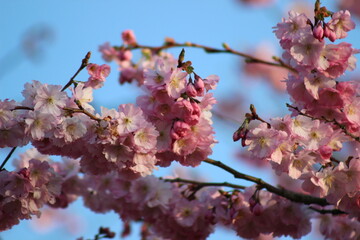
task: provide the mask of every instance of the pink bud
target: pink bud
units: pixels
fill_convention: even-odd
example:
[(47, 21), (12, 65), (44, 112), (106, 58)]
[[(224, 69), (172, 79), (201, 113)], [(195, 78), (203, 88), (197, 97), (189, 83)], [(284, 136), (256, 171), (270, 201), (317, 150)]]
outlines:
[(313, 36), (320, 41), (322, 41), (322, 40), (324, 36), (324, 30), (322, 26), (321, 27), (321, 23), (318, 23), (320, 24), (316, 24), (318, 25), (314, 27), (313, 32)]
[(173, 126), (171, 130), (170, 134), (172, 138), (172, 139), (177, 140), (184, 137), (188, 135), (190, 131), (190, 127), (187, 123), (180, 121), (176, 121)]
[(26, 168), (22, 168), (22, 169), (18, 171), (18, 174), (22, 176), (27, 179), (30, 179), (30, 171)]
[(325, 160), (330, 159), (331, 156), (333, 152), (333, 149), (330, 147), (326, 145), (322, 146), (319, 149), (319, 151), (321, 158)]
[(190, 85), (189, 83), (186, 87), (186, 94), (190, 97), (195, 97), (197, 96), (197, 92), (194, 85), (190, 83)]
[(263, 212), (263, 206), (259, 203), (258, 203), (253, 207), (252, 212), (255, 216), (258, 216), (262, 214)]
[(330, 28), (327, 23), (325, 26), (324, 24), (324, 34), (323, 32), (324, 37), (330, 38), (328, 39), (333, 42), (336, 40), (336, 36), (335, 32), (331, 29)]
[(332, 30), (329, 37), (328, 37), (330, 41), (334, 42), (337, 38), (336, 33), (333, 31)]
[(199, 77), (195, 79), (195, 81), (194, 85), (197, 92), (197, 96), (203, 96), (204, 92), (205, 85), (203, 80)]
[(134, 32), (131, 30), (126, 30), (122, 32), (122, 39), (124, 43), (125, 44), (132, 45), (136, 45), (136, 40)]

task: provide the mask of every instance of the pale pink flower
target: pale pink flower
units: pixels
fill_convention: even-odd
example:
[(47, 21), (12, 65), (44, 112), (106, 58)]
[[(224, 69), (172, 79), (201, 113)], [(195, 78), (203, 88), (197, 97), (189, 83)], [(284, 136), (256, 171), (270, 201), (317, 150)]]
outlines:
[(285, 20), (283, 18), (282, 23), (278, 23), (274, 28), (277, 30), (274, 30), (274, 31), (278, 39), (284, 39), (297, 40), (309, 31), (310, 31), (310, 27), (307, 23), (308, 18), (307, 18), (305, 14), (300, 14), (296, 12), (292, 11), (289, 11), (289, 19)]
[(189, 136), (174, 141), (173, 146), (173, 152), (181, 156), (185, 156), (191, 154), (196, 148), (196, 139), (190, 135), (187, 135)]
[(143, 154), (137, 153), (134, 155), (134, 159), (133, 159), (135, 166), (131, 167), (131, 171), (132, 170), (136, 173), (140, 174), (143, 177), (151, 174), (154, 169), (156, 168), (155, 165), (157, 161), (157, 160), (155, 157), (155, 156), (148, 154)]
[(288, 174), (291, 178), (296, 179), (297, 179), (303, 174), (309, 172), (313, 170), (313, 163), (314, 165), (316, 159), (310, 151), (302, 151), (297, 155), (292, 155), (290, 159), (291, 162), (289, 166)]
[(53, 85), (43, 84), (45, 85), (41, 85), (41, 87), (37, 89), (37, 94), (34, 101), (35, 104), (34, 109), (43, 112), (49, 113), (55, 116), (59, 116), (61, 113), (61, 109), (66, 106), (66, 102), (68, 98), (65, 92), (61, 92), (62, 87), (59, 85)]
[(168, 93), (171, 97), (176, 99), (180, 97), (181, 93), (185, 92), (185, 88), (187, 73), (178, 68), (177, 68), (173, 70), (169, 79), (165, 79), (166, 87), (166, 89)]
[(260, 123), (259, 126), (249, 131), (249, 132), (245, 141), (245, 145), (249, 145), (248, 150), (252, 152), (253, 156), (260, 158), (266, 158), (270, 157), (272, 153), (276, 150), (279, 145), (279, 139), (283, 139), (287, 134), (285, 132), (272, 129), (268, 128), (266, 123)]
[(76, 117), (71, 117), (73, 118), (66, 118), (63, 122), (61, 126), (62, 126), (62, 133), (66, 142), (71, 142), (84, 136), (87, 131), (86, 125), (82, 122), (80, 118)]
[(25, 89), (21, 92), (24, 97), (25, 98), (22, 103), (23, 106), (32, 107), (34, 107), (35, 103), (35, 98), (37, 94), (38, 88), (39, 90), (42, 86), (42, 85), (39, 81), (33, 80), (32, 83), (25, 83), (24, 88)]
[(154, 150), (157, 144), (157, 138), (159, 135), (158, 131), (156, 130), (154, 126), (150, 125), (148, 126), (144, 126), (138, 130), (134, 133), (134, 143), (136, 146), (138, 151), (145, 153), (151, 151), (149, 150)]
[(319, 89), (324, 88), (331, 88), (335, 86), (337, 84), (336, 83), (333, 79), (325, 77), (325, 76), (319, 73), (311, 73), (304, 76), (304, 83), (306, 88), (311, 95), (317, 100), (319, 99)]
[(189, 201), (185, 199), (180, 199), (182, 200), (178, 201), (173, 211), (174, 219), (175, 217), (176, 222), (183, 226), (189, 227), (193, 225), (197, 219), (200, 213), (199, 204), (200, 203), (195, 204), (196, 199), (190, 202)]
[(80, 104), (83, 108), (90, 112), (94, 112), (94, 109), (89, 103), (93, 101), (93, 88), (91, 87), (85, 87), (83, 83), (78, 83), (74, 90), (72, 88), (73, 96)]
[(295, 134), (301, 137), (305, 138), (308, 136), (308, 132), (309, 132), (313, 125), (313, 123), (311, 119), (307, 117), (299, 115), (293, 120), (292, 131)]
[(0, 128), (9, 127), (10, 127), (16, 123), (18, 121), (13, 121), (16, 119), (16, 115), (15, 111), (10, 111), (13, 109), (14, 109), (17, 104), (16, 102), (12, 100), (10, 101), (7, 99), (3, 100), (5, 101), (0, 101)]
[(333, 14), (332, 13), (332, 18), (329, 22), (328, 24), (331, 29), (335, 32), (338, 39), (341, 39), (346, 37), (347, 36), (347, 32), (355, 28), (355, 24), (351, 19), (350, 13), (348, 10), (344, 11), (342, 10)]
[(137, 130), (145, 124), (146, 122), (143, 116), (143, 113), (141, 109), (132, 104), (123, 104), (118, 107), (119, 115), (118, 119), (117, 120), (118, 124), (117, 129), (120, 136), (133, 132)]
[(90, 76), (87, 82), (85, 82), (85, 87), (91, 87), (95, 89), (102, 87), (106, 79), (106, 78), (110, 73), (110, 66), (105, 64), (101, 65), (93, 64), (88, 64), (87, 67), (88, 72)]
[(57, 121), (57, 119), (52, 115), (47, 113), (37, 112), (32, 111), (30, 112), (29, 112), (26, 119), (25, 118), (26, 127), (25, 131), (30, 134), (33, 139), (38, 140), (42, 140), (45, 136), (46, 132), (50, 130), (56, 125)]
[(354, 124), (360, 125), (360, 102), (359, 98), (357, 98), (352, 102), (350, 103), (345, 105), (344, 110), (345, 115), (348, 121)]
[(102, 58), (106, 61), (109, 62), (115, 59), (118, 53), (117, 52), (110, 44), (111, 43), (107, 42), (102, 45), (99, 46), (99, 50), (102, 54)]
[(308, 131), (307, 135), (303, 141), (302, 140), (302, 144), (306, 147), (307, 150), (316, 150), (320, 148), (320, 146), (325, 145), (328, 139), (331, 135), (333, 133), (333, 129), (327, 124), (322, 123), (321, 124), (319, 120), (312, 120), (313, 124), (312, 128)]
[(31, 159), (35, 159), (40, 161), (44, 161), (51, 162), (51, 161), (48, 155), (41, 154), (36, 148), (32, 148), (28, 149), (23, 153), (18, 156), (21, 158), (13, 160), (13, 165), (18, 169), (28, 168), (29, 166), (29, 162)]
[(220, 76), (215, 75), (211, 75), (202, 80), (204, 81), (204, 86), (206, 90), (207, 91), (211, 90), (216, 89), (218, 83), (220, 78), (218, 77)]
[(131, 162), (133, 158), (133, 152), (131, 148), (127, 146), (122, 144), (117, 144), (119, 145), (105, 145), (104, 150), (103, 148), (103, 153), (108, 161), (115, 163), (120, 168), (124, 168), (126, 165), (126, 163)]
[(171, 71), (171, 67), (167, 65), (166, 64), (163, 59), (158, 59), (155, 63), (154, 70), (148, 68), (144, 70), (144, 85), (148, 87), (150, 90), (157, 89), (161, 89), (165, 88), (165, 80), (166, 82), (170, 78), (172, 73)]
[(318, 62), (320, 58), (322, 51), (324, 47), (324, 42), (320, 42), (311, 35), (307, 35), (301, 38), (300, 38), (298, 42), (294, 43), (290, 49), (290, 53), (293, 58), (300, 64), (303, 65), (314, 66), (318, 66)]

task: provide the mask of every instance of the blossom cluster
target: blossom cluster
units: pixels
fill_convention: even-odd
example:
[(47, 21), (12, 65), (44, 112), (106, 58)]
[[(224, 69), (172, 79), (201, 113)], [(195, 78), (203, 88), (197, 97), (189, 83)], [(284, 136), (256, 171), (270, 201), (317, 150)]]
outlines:
[[(107, 43), (99, 47), (105, 60), (114, 60), (120, 65), (120, 83), (135, 81), (146, 90), (146, 95), (138, 96), (137, 101), (138, 105), (146, 115), (150, 122), (155, 125), (159, 134), (157, 146), (157, 151), (158, 165), (163, 166), (167, 166), (174, 160), (179, 161), (182, 165), (189, 166), (197, 166), (212, 153), (212, 146), (216, 141), (213, 135), (211, 115), (211, 110), (216, 101), (212, 94), (207, 91), (215, 89), (219, 79), (216, 75), (211, 75), (206, 78), (202, 78), (194, 72), (190, 62), (183, 62), (166, 53), (154, 53), (148, 49), (143, 50), (143, 56), (136, 64), (131, 62), (131, 56), (128, 49), (116, 49)], [(132, 31), (128, 30), (123, 33), (123, 40), (125, 44), (132, 45), (136, 45), (135, 37)], [(127, 58), (123, 58), (126, 54)]]
[[(311, 218), (317, 218), (320, 223), (320, 232), (327, 238), (359, 239), (360, 229), (360, 144), (360, 103), (359, 99), (360, 85), (354, 82), (339, 82), (335, 79), (355, 68), (357, 50), (347, 43), (326, 44), (347, 37), (347, 32), (356, 27), (348, 11), (330, 12), (316, 5), (314, 24), (303, 14), (289, 12), (289, 18), (276, 25), (275, 32), (284, 51), (282, 65), (290, 71), (285, 85), (293, 103), (289, 107), (293, 113), (280, 118), (274, 118), (267, 122), (260, 118), (252, 105), (243, 124), (234, 134), (234, 140), (241, 139), (253, 158), (268, 161), (278, 175), (284, 174), (302, 181), (302, 189), (308, 198), (318, 200), (322, 204), (311, 203), (284, 196), (273, 190), (256, 177), (242, 177), (258, 185), (247, 187), (232, 185), (232, 192), (220, 189), (218, 184), (203, 185), (197, 182), (171, 178), (165, 180), (154, 177), (151, 172), (158, 166), (165, 167), (176, 161), (185, 166), (197, 166), (211, 155), (213, 146), (216, 142), (212, 126), (211, 111), (216, 100), (209, 91), (216, 88), (219, 78), (214, 75), (203, 78), (196, 73), (190, 61), (184, 61), (184, 49), (177, 59), (170, 54), (160, 51), (171, 45), (171, 40), (161, 48), (154, 48), (138, 45), (134, 34), (130, 29), (122, 33), (123, 47), (114, 47), (107, 43), (99, 47), (105, 61), (115, 61), (120, 67), (120, 83), (135, 82), (144, 90), (144, 94), (137, 98), (136, 104), (120, 104), (116, 110), (102, 107), (98, 114), (91, 104), (93, 100), (93, 90), (102, 87), (110, 72), (110, 66), (83, 62), (82, 68), (87, 67), (89, 78), (83, 82), (72, 79), (65, 86), (44, 84), (36, 80), (26, 84), (23, 93), (24, 99), (20, 102), (9, 100), (0, 101), (0, 147), (17, 147), (31, 143), (35, 148), (29, 150), (15, 161), (15, 171), (0, 169), (0, 231), (9, 229), (21, 220), (40, 215), (40, 208), (46, 204), (54, 208), (64, 208), (81, 196), (85, 206), (98, 213), (114, 211), (125, 221), (143, 221), (148, 229), (148, 238), (175, 239), (206, 239), (214, 230), (216, 223), (234, 230), (240, 238), (270, 238), (282, 236), (300, 238), (311, 231)], [(344, 146), (352, 144), (355, 150), (349, 158), (343, 159)], [(142, 55), (139, 61), (133, 62), (131, 50), (142, 48)], [(53, 161), (45, 154), (62, 156), (61, 161)], [(229, 167), (219, 166), (235, 176), (237, 172)], [(259, 125), (252, 124), (254, 120), (261, 120)], [(65, 91), (71, 84), (70, 91)], [(331, 216), (334, 212), (340, 215)]]
[[(293, 113), (282, 118), (274, 118), (269, 122), (250, 127), (249, 122), (253, 120), (250, 116), (245, 123), (234, 135), (235, 140), (242, 138), (243, 145), (247, 147), (253, 157), (270, 162), (272, 167), (278, 175), (286, 174), (295, 179), (302, 179), (302, 189), (314, 196), (324, 198), (335, 207), (348, 213), (352, 217), (360, 218), (359, 192), (360, 188), (359, 133), (360, 122), (359, 101), (358, 95), (360, 89), (358, 84), (354, 82), (337, 82), (336, 78), (344, 74), (345, 70), (354, 70), (356, 61), (354, 54), (359, 52), (348, 43), (330, 44), (325, 43), (325, 37), (332, 41), (346, 37), (348, 32), (356, 26), (351, 19), (349, 11), (339, 11), (331, 15), (331, 20), (326, 23), (322, 15), (315, 17), (316, 24), (312, 24), (305, 15), (294, 12), (289, 12), (289, 18), (284, 20), (276, 26), (274, 31), (285, 51), (283, 57), (292, 69), (286, 81), (287, 90), (294, 104), (289, 106)], [(355, 144), (356, 151), (348, 159), (338, 160), (333, 154), (339, 152), (344, 148), (344, 144)]]

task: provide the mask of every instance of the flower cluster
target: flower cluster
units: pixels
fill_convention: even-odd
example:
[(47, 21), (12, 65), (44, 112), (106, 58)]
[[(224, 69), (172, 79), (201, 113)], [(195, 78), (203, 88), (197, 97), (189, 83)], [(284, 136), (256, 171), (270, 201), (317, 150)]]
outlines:
[[(213, 135), (212, 124), (210, 111), (216, 102), (215, 98), (208, 91), (216, 88), (219, 78), (213, 75), (203, 79), (194, 72), (190, 62), (183, 62), (181, 54), (178, 60), (169, 54), (165, 54), (161, 52), (157, 54), (145, 49), (143, 52), (143, 56), (137, 64), (131, 63), (131, 58), (123, 60), (117, 57), (117, 63), (119, 64), (121, 73), (120, 78), (120, 83), (137, 81), (139, 85), (143, 86), (148, 94), (137, 97), (137, 104), (146, 115), (150, 122), (155, 125), (159, 135), (157, 145), (157, 153), (156, 155), (159, 160), (158, 165), (163, 166), (167, 166), (174, 160), (179, 161), (182, 165), (189, 166), (197, 166), (212, 153), (211, 147), (215, 142)], [(99, 48), (105, 59), (112, 59), (109, 54), (111, 52), (113, 56), (118, 56), (127, 51), (123, 48), (111, 48), (106, 44)], [(136, 45), (135, 37), (132, 32), (127, 31), (122, 34), (124, 43), (129, 45)], [(131, 44), (129, 44), (124, 36), (132, 35)]]
[(256, 112), (248, 115), (243, 125), (234, 135), (234, 140), (242, 139), (253, 157), (269, 161), (278, 175), (285, 173), (294, 179), (299, 179), (303, 180), (302, 189), (314, 196), (324, 198), (338, 209), (348, 212), (350, 216), (360, 219), (359, 191), (360, 187), (360, 165), (358, 152), (344, 160), (339, 160), (334, 157), (334, 152), (342, 151), (344, 143), (353, 143), (359, 147), (359, 136), (360, 118), (358, 93), (360, 89), (358, 84), (353, 82), (336, 82), (336, 78), (344, 74), (345, 70), (353, 70), (356, 62), (354, 55), (358, 50), (352, 48), (350, 44), (344, 42), (337, 44), (325, 44), (324, 37), (328, 38), (332, 41), (346, 37), (348, 31), (354, 28), (355, 24), (351, 19), (349, 11), (340, 11), (332, 14), (330, 21), (326, 23), (324, 19), (328, 12), (321, 8), (317, 12), (314, 25), (304, 14), (290, 12), (289, 17), (275, 27), (275, 33), (285, 51), (283, 55), (287, 62), (296, 72), (290, 72), (286, 81), (287, 89), (293, 101), (293, 105), (288, 105), (293, 112), (292, 116), (271, 119), (270, 123), (263, 123), (250, 128), (248, 123), (256, 118)]
[[(208, 158), (215, 142), (210, 110), (217, 101), (209, 91), (216, 88), (219, 78), (214, 75), (203, 78), (196, 73), (190, 61), (184, 61), (184, 49), (177, 59), (161, 50), (174, 46), (181, 46), (170, 39), (161, 47), (148, 47), (139, 45), (133, 32), (129, 30), (122, 33), (123, 47), (112, 47), (108, 42), (100, 47), (105, 61), (115, 61), (120, 67), (120, 83), (135, 82), (146, 92), (137, 98), (136, 104), (120, 104), (117, 109), (102, 108), (98, 114), (92, 105), (93, 90), (102, 87), (110, 72), (110, 66), (88, 63), (89, 53), (78, 71), (65, 86), (44, 84), (38, 81), (25, 84), (22, 103), (9, 100), (0, 101), (0, 147), (18, 147), (30, 143), (36, 148), (29, 150), (15, 161), (15, 171), (8, 171), (4, 167), (9, 155), (0, 168), (0, 231), (9, 229), (21, 220), (41, 215), (40, 208), (46, 204), (54, 208), (64, 208), (81, 196), (85, 206), (98, 213), (114, 211), (126, 222), (141, 221), (145, 224), (144, 239), (206, 239), (218, 223), (234, 230), (242, 238), (271, 238), (282, 236), (300, 238), (311, 231), (311, 217), (319, 220), (321, 233), (327, 238), (358, 239), (360, 230), (360, 99), (360, 85), (354, 82), (337, 82), (337, 78), (355, 67), (357, 50), (347, 43), (326, 44), (345, 37), (355, 26), (348, 11), (331, 12), (315, 3), (315, 20), (313, 24), (304, 14), (293, 12), (274, 28), (284, 52), (283, 59), (271, 64), (290, 69), (285, 85), (294, 105), (288, 105), (293, 114), (267, 121), (259, 117), (253, 104), (245, 117), (245, 121), (233, 135), (234, 142), (241, 139), (253, 158), (269, 162), (277, 174), (301, 180), (303, 194), (270, 185), (262, 180), (239, 172), (221, 162)], [(182, 165), (195, 167), (204, 162), (217, 166), (239, 178), (256, 183), (256, 186), (247, 187), (226, 183), (206, 183), (178, 178), (161, 179), (150, 175), (157, 166), (168, 167), (175, 160)], [(74, 80), (78, 73), (86, 67), (90, 77), (84, 82)], [(354, 146), (355, 151), (347, 158), (342, 157), (346, 144)], [(142, 49), (141, 59), (134, 63), (131, 50)], [(101, 228), (99, 233), (114, 237), (108, 228)], [(53, 161), (45, 154), (62, 156), (61, 161)], [(232, 191), (220, 190), (219, 186), (231, 187)], [(256, 119), (262, 123), (256, 125), (252, 124)], [(226, 52), (235, 52), (226, 46)], [(201, 45), (187, 43), (197, 48)], [(237, 54), (250, 58), (247, 54)]]

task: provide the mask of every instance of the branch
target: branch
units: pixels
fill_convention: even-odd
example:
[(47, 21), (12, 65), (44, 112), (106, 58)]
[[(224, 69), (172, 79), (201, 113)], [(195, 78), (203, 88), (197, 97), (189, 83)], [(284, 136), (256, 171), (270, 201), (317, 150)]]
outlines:
[(86, 110), (85, 109), (81, 109), (69, 108), (65, 107), (64, 109), (63, 107), (63, 110), (68, 111), (72, 113), (82, 113), (86, 115), (92, 119), (99, 122), (101, 121), (101, 119), (92, 114)]
[(310, 209), (315, 211), (321, 214), (330, 214), (334, 215), (347, 214), (347, 213), (342, 211), (338, 209), (333, 209), (329, 210), (325, 209), (318, 209), (313, 207), (309, 207)]
[(10, 158), (12, 154), (13, 154), (17, 147), (13, 147), (12, 149), (2, 163), (0, 167), (0, 171), (3, 171), (4, 169), (4, 167), (7, 162)]
[(313, 120), (318, 120), (323, 121), (327, 123), (331, 123), (335, 125), (341, 129), (344, 133), (345, 134), (350, 137), (354, 139), (355, 141), (360, 142), (360, 137), (358, 136), (356, 136), (347, 131), (346, 126), (341, 124), (336, 120), (335, 119), (331, 120), (326, 119), (325, 117), (319, 118), (314, 117), (308, 114), (301, 112), (301, 110), (297, 107), (295, 107), (287, 103), (286, 106), (289, 108), (293, 109), (298, 112), (298, 114), (309, 118)]
[(243, 179), (252, 182), (256, 183), (260, 188), (264, 188), (270, 192), (285, 198), (294, 202), (303, 203), (308, 205), (311, 204), (316, 204), (322, 206), (332, 205), (325, 200), (327, 199), (315, 197), (309, 195), (298, 193), (282, 188), (275, 187), (259, 178), (258, 178), (248, 175), (241, 173), (230, 167), (222, 163), (222, 162), (211, 159), (207, 159), (203, 161), (205, 162), (223, 169), (228, 172), (232, 174), (236, 178)]
[(220, 49), (206, 46), (199, 44), (189, 42), (183, 43), (176, 43), (171, 40), (164, 43), (164, 45), (158, 47), (142, 45), (137, 44), (135, 45), (115, 47), (115, 49), (125, 49), (129, 50), (142, 49), (150, 49), (153, 53), (158, 53), (163, 50), (176, 47), (186, 47), (199, 48), (203, 50), (208, 53), (229, 53), (235, 55), (240, 56), (245, 58), (245, 62), (250, 63), (259, 63), (273, 66), (280, 67), (287, 69), (295, 73), (299, 72), (289, 65), (285, 63), (278, 57), (272, 57), (277, 62), (272, 62), (257, 58), (248, 54), (234, 50), (224, 43), (223, 45), (224, 49)]
[(74, 75), (70, 78), (69, 82), (65, 85), (61, 91), (63, 91), (67, 89), (70, 85), (74, 83), (75, 85), (75, 81), (74, 80), (77, 75), (88, 65), (89, 60), (91, 56), (91, 52), (88, 52), (82, 61), (82, 62), (79, 68)]
[(167, 179), (159, 178), (166, 182), (179, 183), (193, 184), (196, 185), (201, 188), (204, 187), (212, 186), (216, 186), (229, 187), (237, 189), (245, 189), (246, 187), (239, 185), (234, 184), (226, 182), (219, 183), (213, 182), (201, 182), (190, 180), (179, 178), (171, 179)]

